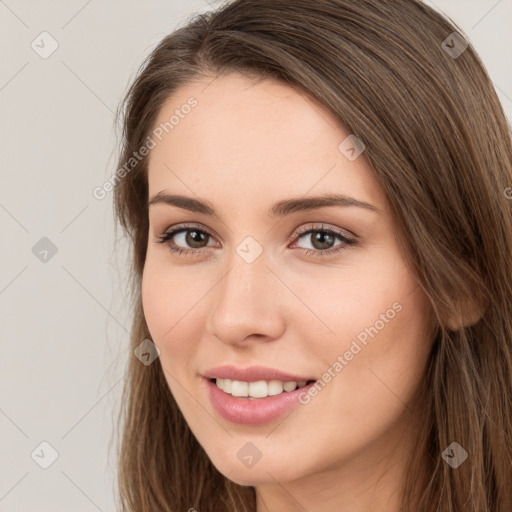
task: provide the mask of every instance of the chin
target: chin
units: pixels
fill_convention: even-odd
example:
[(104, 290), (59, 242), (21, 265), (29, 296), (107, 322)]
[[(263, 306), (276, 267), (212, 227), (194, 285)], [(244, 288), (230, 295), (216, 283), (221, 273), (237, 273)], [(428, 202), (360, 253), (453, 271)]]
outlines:
[(261, 468), (256, 472), (255, 468), (242, 470), (238, 468), (226, 473), (222, 472), (223, 475), (230, 480), (235, 483), (242, 486), (257, 486), (269, 484), (275, 484), (276, 479), (277, 480), (282, 483), (282, 479), (271, 471), (268, 472)]
[(276, 480), (283, 483), (300, 478), (300, 475), (290, 473), (290, 462), (278, 461), (264, 460), (263, 456), (258, 462), (251, 467), (244, 467), (244, 464), (237, 459), (233, 460), (212, 461), (217, 470), (227, 478), (237, 484), (244, 486), (256, 486), (270, 484), (275, 484)]

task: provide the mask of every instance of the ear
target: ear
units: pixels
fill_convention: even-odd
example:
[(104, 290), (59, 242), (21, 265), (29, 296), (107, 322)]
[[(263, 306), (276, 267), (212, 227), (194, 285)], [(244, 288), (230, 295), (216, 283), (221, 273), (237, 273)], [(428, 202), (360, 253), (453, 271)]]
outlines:
[(457, 314), (455, 314), (451, 317), (447, 319), (446, 325), (449, 330), (456, 331), (465, 327), (469, 327), (477, 323), (482, 317), (486, 309), (486, 304), (485, 306), (472, 299), (468, 299), (459, 303), (459, 308), (457, 308)]

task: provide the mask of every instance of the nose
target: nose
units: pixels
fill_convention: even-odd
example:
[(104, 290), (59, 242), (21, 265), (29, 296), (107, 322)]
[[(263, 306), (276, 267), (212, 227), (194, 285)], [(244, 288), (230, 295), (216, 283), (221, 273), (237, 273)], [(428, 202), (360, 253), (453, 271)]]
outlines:
[(211, 299), (215, 304), (207, 319), (206, 328), (210, 335), (216, 336), (223, 342), (230, 345), (247, 344), (249, 338), (255, 338), (266, 341), (280, 338), (285, 328), (285, 312), (284, 295), (286, 288), (275, 275), (276, 270), (268, 268), (263, 253), (253, 263), (248, 263), (236, 254), (230, 259), (228, 270), (211, 292)]

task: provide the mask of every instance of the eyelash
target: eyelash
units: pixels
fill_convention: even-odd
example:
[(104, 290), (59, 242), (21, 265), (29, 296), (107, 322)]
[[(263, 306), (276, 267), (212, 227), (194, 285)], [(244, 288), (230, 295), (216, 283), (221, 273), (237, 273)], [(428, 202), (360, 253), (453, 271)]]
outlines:
[[(309, 256), (327, 256), (339, 253), (351, 245), (355, 245), (357, 242), (338, 231), (331, 228), (326, 227), (322, 226), (308, 229), (297, 233), (295, 238), (299, 238), (312, 233), (320, 232), (328, 234), (339, 239), (343, 242), (334, 248), (323, 250), (298, 248)], [(194, 230), (214, 238), (209, 232), (194, 225), (184, 224), (166, 232), (158, 238), (156, 242), (160, 244), (166, 244), (170, 251), (179, 255), (190, 256), (202, 252), (205, 248), (197, 249), (184, 249), (169, 243), (170, 239), (175, 235), (179, 233)]]

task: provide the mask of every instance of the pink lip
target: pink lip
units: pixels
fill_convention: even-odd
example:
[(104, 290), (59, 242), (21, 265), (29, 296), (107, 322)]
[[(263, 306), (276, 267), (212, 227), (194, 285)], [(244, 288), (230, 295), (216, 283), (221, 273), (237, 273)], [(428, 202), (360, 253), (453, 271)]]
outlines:
[(226, 365), (210, 369), (203, 374), (203, 376), (209, 379), (217, 378), (244, 381), (247, 382), (254, 382), (262, 380), (268, 381), (273, 380), (278, 380), (283, 382), (316, 380), (316, 378), (309, 376), (299, 376), (286, 373), (276, 369), (260, 366), (253, 366), (245, 368), (238, 368), (234, 366)]
[[(209, 397), (213, 406), (220, 416), (226, 420), (234, 423), (246, 425), (261, 425), (275, 420), (289, 412), (300, 404), (299, 398), (315, 384), (317, 379), (289, 374), (274, 369), (257, 366), (242, 369), (231, 366), (224, 366), (210, 369), (203, 375)], [(285, 391), (280, 394), (263, 398), (251, 399), (247, 397), (234, 397), (220, 389), (212, 379), (216, 378), (238, 380), (248, 382), (278, 380), (284, 382), (297, 381), (314, 381), (307, 385), (290, 392)]]
[(208, 390), (208, 394), (215, 410), (226, 420), (243, 425), (261, 425), (277, 419), (289, 412), (300, 404), (299, 399), (302, 393), (307, 393), (310, 387), (314, 385), (314, 382), (294, 391), (284, 391), (280, 395), (268, 396), (265, 398), (256, 398), (253, 400), (243, 397), (235, 397), (223, 391), (212, 381), (208, 379), (204, 379)]

